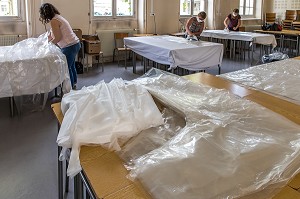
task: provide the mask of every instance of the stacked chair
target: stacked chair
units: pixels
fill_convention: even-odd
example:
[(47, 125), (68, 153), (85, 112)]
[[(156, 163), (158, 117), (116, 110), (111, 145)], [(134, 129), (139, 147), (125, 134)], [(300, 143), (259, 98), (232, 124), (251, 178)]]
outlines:
[(293, 29), (298, 30), (299, 32), (300, 28), (300, 10), (297, 10), (296, 13), (297, 13), (296, 17), (296, 21), (293, 21), (292, 26), (293, 24)]
[(283, 29), (288, 29), (288, 30), (292, 29), (293, 22), (296, 20), (297, 16), (297, 11), (295, 10), (286, 10), (285, 20), (283, 20)]
[(276, 13), (265, 13), (265, 23), (270, 24), (271, 24), (275, 23), (276, 19)]

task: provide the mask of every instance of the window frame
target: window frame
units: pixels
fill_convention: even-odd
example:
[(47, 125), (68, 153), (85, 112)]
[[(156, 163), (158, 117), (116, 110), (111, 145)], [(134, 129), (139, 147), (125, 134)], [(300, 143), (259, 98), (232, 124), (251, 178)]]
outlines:
[(137, 18), (136, 9), (137, 11), (137, 0), (132, 0), (133, 4), (133, 15), (131, 16), (118, 16), (117, 13), (117, 0), (111, 0), (112, 2), (112, 16), (94, 16), (94, 1), (92, 0), (91, 6), (92, 20), (96, 21), (107, 20), (136, 20)]
[[(182, 15), (180, 13), (180, 19), (181, 18), (185, 18), (188, 17), (197, 16), (198, 13), (194, 13), (194, 1), (196, 0), (191, 0), (191, 5), (189, 9), (191, 9), (191, 14), (189, 15)], [(204, 2), (204, 10), (203, 11), (207, 10), (208, 5), (208, 1), (207, 0), (203, 0)], [(180, 4), (180, 8), (181, 8), (181, 2)], [(180, 11), (179, 9), (179, 14), (180, 12)]]
[[(257, 1), (253, 0), (253, 14), (251, 15), (245, 15), (246, 8), (245, 4), (246, 6), (246, 0), (243, 0), (244, 4), (242, 5), (244, 5), (242, 11), (241, 9), (240, 0), (239, 3), (239, 7), (240, 13), (239, 13), (242, 18), (247, 18), (245, 19), (250, 18), (255, 18), (256, 14), (256, 2)], [(241, 14), (241, 10), (242, 12), (244, 14)]]
[(17, 0), (18, 10), (18, 15), (16, 16), (0, 16), (0, 22), (12, 22), (25, 21), (25, 4), (24, 0)]

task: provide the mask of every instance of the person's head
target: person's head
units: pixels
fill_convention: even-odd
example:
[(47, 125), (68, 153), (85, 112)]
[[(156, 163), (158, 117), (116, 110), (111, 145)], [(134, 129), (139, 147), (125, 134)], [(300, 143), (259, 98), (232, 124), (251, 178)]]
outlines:
[(206, 12), (202, 11), (198, 13), (197, 17), (197, 21), (199, 22), (203, 22), (206, 18), (207, 14), (206, 16)]
[(40, 16), (40, 21), (44, 24), (46, 24), (50, 22), (55, 15), (56, 14), (60, 14), (59, 12), (52, 4), (48, 3), (43, 3), (45, 4), (42, 4), (39, 10)]
[(239, 9), (235, 8), (234, 10), (233, 8), (233, 13), (231, 14), (235, 17), (239, 15)]

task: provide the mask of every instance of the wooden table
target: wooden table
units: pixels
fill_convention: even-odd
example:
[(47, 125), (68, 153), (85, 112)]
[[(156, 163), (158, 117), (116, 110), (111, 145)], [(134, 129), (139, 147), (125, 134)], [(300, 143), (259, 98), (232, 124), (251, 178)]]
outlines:
[(279, 45), (280, 51), (283, 51), (284, 46), (284, 42), (287, 36), (288, 37), (296, 37), (296, 56), (300, 55), (300, 50), (299, 52), (300, 44), (300, 31), (294, 30), (285, 30), (279, 31), (261, 30), (254, 30), (254, 32), (264, 33), (267, 34), (271, 34), (279, 36), (279, 41), (280, 39)]
[[(105, 150), (100, 146), (82, 146), (81, 148), (80, 159), (84, 175), (81, 174), (81, 178), (94, 194), (91, 198), (102, 198), (107, 199), (126, 198), (135, 199), (133, 198), (146, 199), (152, 199), (143, 188), (141, 184), (128, 180), (126, 176), (128, 172), (123, 165), (123, 161), (113, 152)], [(196, 83), (202, 83), (216, 88), (225, 89), (238, 96), (258, 103), (278, 113), (300, 125), (300, 106), (261, 92), (245, 88), (229, 81), (215, 76), (204, 73), (198, 73), (190, 75), (184, 77)], [(273, 199), (300, 199), (300, 173), (295, 178), (288, 183)], [(51, 105), (59, 123), (61, 123), (63, 118), (60, 108), (60, 103)]]

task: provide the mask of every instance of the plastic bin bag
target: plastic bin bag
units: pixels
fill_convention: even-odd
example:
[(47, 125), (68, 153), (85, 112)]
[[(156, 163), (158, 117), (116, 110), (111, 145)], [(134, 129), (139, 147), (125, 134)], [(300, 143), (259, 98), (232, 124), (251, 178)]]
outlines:
[(132, 137), (137, 135), (140, 131), (163, 124), (163, 119), (161, 114), (154, 102), (150, 94), (141, 86), (126, 82), (120, 79), (114, 79), (109, 84), (102, 81), (94, 86), (85, 87), (78, 91), (73, 91), (63, 96), (61, 107), (64, 115), (64, 119), (61, 126), (57, 140), (58, 145), (64, 148), (61, 159), (66, 158), (65, 150), (72, 147), (67, 174), (73, 176), (80, 172), (81, 168), (79, 160), (79, 154), (80, 146), (84, 144), (97, 144), (109, 149), (119, 151), (122, 144)]
[(162, 73), (149, 72), (155, 76), (140, 78), (132, 82), (144, 86), (154, 97), (165, 105), (185, 115), (186, 125), (172, 138), (160, 147), (132, 161), (130, 176), (131, 180), (137, 178), (155, 199), (180, 199), (184, 198), (195, 199), (203, 199), (252, 197), (257, 199), (270, 197), (292, 177), (300, 170), (300, 137), (299, 126), (285, 118), (255, 103), (235, 96), (224, 90), (215, 89), (205, 85), (197, 84), (179, 77)]
[(282, 60), (287, 59), (289, 58), (287, 54), (284, 54), (280, 52), (276, 52), (272, 53), (268, 55), (263, 55), (261, 61), (262, 59), (262, 63), (266, 63)]

